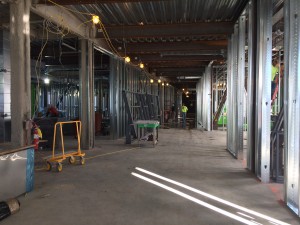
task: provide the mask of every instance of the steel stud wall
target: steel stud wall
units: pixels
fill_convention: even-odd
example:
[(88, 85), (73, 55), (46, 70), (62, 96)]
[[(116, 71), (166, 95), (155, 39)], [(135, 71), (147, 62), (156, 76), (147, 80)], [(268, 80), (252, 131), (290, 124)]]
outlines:
[[(110, 110), (110, 130), (111, 138), (114, 139), (120, 138), (125, 136), (126, 132), (127, 115), (125, 109), (125, 104), (122, 97), (122, 91), (124, 90), (130, 92), (129, 97), (133, 105), (137, 96), (133, 93), (138, 93), (151, 94), (158, 95), (158, 84), (156, 83), (150, 84), (150, 74), (148, 74), (144, 71), (137, 67), (126, 63), (121, 59), (111, 56), (110, 59), (110, 74), (109, 78), (110, 86), (110, 96), (109, 100), (110, 100), (109, 106)], [(133, 106), (132, 110), (133, 110), (132, 114), (135, 115), (134, 108)]]
[(285, 64), (284, 83), (285, 87), (284, 104), (284, 134), (285, 138), (284, 142), (285, 146), (285, 194), (287, 205), (299, 216), (299, 201), (300, 195), (299, 184), (300, 160), (299, 162), (300, 140), (300, 56), (299, 58), (300, 50), (300, 45), (299, 41), (300, 31), (300, 4), (299, 0), (286, 0), (284, 4), (285, 18)]
[(238, 127), (237, 134), (237, 146), (238, 156), (239, 158), (243, 157), (243, 134), (244, 112), (244, 107), (245, 85), (245, 26), (246, 20), (245, 16), (240, 16), (238, 26), (239, 33), (238, 38), (238, 63), (237, 84), (238, 82), (237, 91), (237, 106), (236, 104), (237, 110), (237, 129)]
[(228, 70), (227, 77), (228, 87), (227, 85), (228, 90), (227, 95), (228, 93), (228, 103), (227, 107), (228, 111), (227, 138), (227, 148), (230, 153), (236, 157), (238, 157), (239, 142), (238, 137), (238, 121), (235, 119), (238, 118), (238, 92), (237, 94), (238, 88), (238, 24), (236, 24), (234, 28), (234, 32), (229, 40), (230, 43), (228, 49)]
[(202, 127), (208, 131), (212, 130), (211, 129), (211, 122), (212, 118), (211, 113), (211, 75), (212, 69), (211, 65), (210, 65), (206, 67), (205, 72), (203, 76), (199, 81), (197, 84), (196, 88), (197, 94), (197, 126), (198, 128)]
[(258, 51), (257, 54), (257, 63), (258, 67), (256, 73), (258, 78), (257, 79), (256, 88), (257, 86), (256, 95), (256, 101), (257, 105), (256, 112), (256, 128), (255, 126), (256, 140), (256, 175), (261, 178), (261, 181), (266, 183), (269, 182), (270, 176), (270, 123), (271, 101), (271, 64), (272, 42), (272, 0), (259, 0), (257, 6), (259, 22), (257, 46)]
[(255, 163), (255, 153), (254, 149), (255, 137), (255, 83), (255, 75), (256, 57), (255, 59), (256, 53), (256, 38), (255, 34), (256, 22), (256, 1), (250, 1), (248, 8), (248, 19), (249, 17), (248, 24), (248, 75), (247, 86), (248, 84), (247, 91), (247, 122), (248, 120), (247, 126), (248, 130), (247, 135), (247, 168), (254, 172), (255, 170), (254, 161)]

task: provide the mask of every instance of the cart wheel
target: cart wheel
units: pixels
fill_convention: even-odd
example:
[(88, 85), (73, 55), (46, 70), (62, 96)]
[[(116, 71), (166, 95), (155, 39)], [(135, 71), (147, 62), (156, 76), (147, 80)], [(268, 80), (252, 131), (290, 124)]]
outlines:
[(57, 172), (61, 172), (62, 170), (62, 163), (57, 163), (56, 166)]
[(85, 164), (85, 158), (81, 156), (80, 159), (80, 164), (83, 165)]
[(51, 171), (52, 167), (51, 163), (47, 161), (46, 164), (46, 169), (47, 171)]
[(74, 164), (76, 161), (76, 160), (74, 156), (70, 156), (69, 158), (69, 162), (70, 164)]

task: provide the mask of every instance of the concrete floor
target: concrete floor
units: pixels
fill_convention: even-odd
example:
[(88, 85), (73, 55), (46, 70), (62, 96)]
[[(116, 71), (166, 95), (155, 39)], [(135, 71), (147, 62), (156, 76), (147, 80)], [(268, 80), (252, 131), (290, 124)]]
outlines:
[[(35, 188), (33, 192), (19, 198), (21, 202), (21, 210), (16, 214), (2, 221), (1, 225), (28, 225), (37, 224), (42, 225), (65, 224), (80, 225), (84, 224), (125, 225), (184, 225), (201, 224), (205, 225), (236, 224), (244, 224), (242, 222), (222, 214), (228, 212), (238, 218), (243, 218), (247, 224), (281, 224), (269, 218), (264, 219), (242, 210), (227, 205), (200, 194), (137, 170), (136, 167), (142, 168), (210, 194), (289, 224), (300, 224), (299, 219), (282, 203), (282, 184), (262, 184), (253, 175), (243, 168), (243, 162), (235, 159), (226, 151), (226, 132), (219, 131), (203, 132), (196, 130), (159, 129), (159, 143), (154, 149), (149, 142), (143, 143), (139, 149), (138, 144), (125, 145), (123, 140), (113, 141), (96, 140), (96, 149), (86, 152), (86, 166), (70, 165), (66, 162), (61, 173), (53, 172), (47, 172), (38, 168), (35, 174)], [(167, 186), (179, 191), (183, 197), (132, 175), (132, 171), (136, 173)], [(209, 209), (210, 205), (221, 209), (221, 213)], [(37, 157), (51, 153), (44, 150), (38, 153)], [(42, 166), (37, 162), (37, 167)]]

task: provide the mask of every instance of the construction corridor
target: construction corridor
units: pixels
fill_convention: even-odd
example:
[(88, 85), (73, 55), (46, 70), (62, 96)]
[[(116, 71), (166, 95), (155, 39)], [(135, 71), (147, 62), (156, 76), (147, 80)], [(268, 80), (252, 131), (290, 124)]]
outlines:
[[(297, 216), (285, 207), (282, 200), (283, 184), (263, 184), (251, 173), (245, 169), (243, 161), (235, 159), (226, 149), (226, 132), (222, 131), (203, 132), (199, 130), (167, 129), (159, 129), (159, 143), (154, 148), (149, 142), (135, 143), (131, 145), (124, 145), (124, 139), (114, 140), (96, 140), (96, 146), (94, 150), (86, 151), (86, 164), (82, 166), (77, 164), (72, 166), (66, 162), (61, 173), (45, 171), (43, 163), (39, 164), (39, 158), (51, 152), (46, 150), (41, 150), (36, 154), (35, 177), (35, 190), (20, 198), (21, 206), (20, 212), (2, 221), (1, 225), (64, 224), (80, 225), (84, 224), (127, 225), (151, 225), (155, 224), (168, 225), (188, 225), (201, 224), (205, 225), (236, 224), (300, 224)], [(181, 184), (172, 183), (162, 178), (166, 177)], [(146, 174), (146, 170), (163, 177), (156, 177), (152, 174)]]

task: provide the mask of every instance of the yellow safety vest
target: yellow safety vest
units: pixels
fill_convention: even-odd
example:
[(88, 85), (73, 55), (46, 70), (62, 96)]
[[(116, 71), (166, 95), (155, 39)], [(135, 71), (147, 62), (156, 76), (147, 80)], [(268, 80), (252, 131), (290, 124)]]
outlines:
[(188, 110), (189, 109), (185, 106), (182, 106), (182, 112), (185, 112), (185, 114)]

